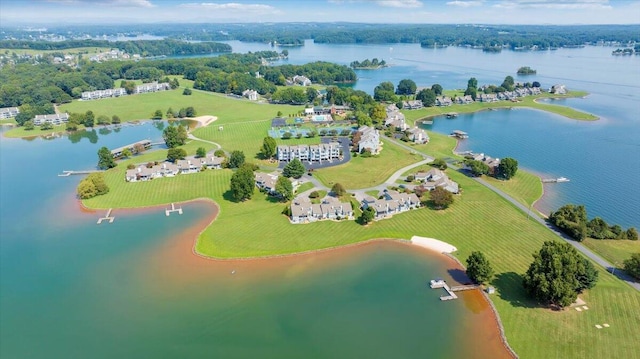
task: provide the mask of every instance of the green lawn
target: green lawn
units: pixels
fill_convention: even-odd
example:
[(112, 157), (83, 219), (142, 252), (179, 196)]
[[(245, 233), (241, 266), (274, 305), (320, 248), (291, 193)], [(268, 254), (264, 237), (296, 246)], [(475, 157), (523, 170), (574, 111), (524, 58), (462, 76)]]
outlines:
[(353, 157), (348, 163), (333, 167), (325, 168), (314, 171), (314, 176), (330, 188), (336, 182), (341, 183), (346, 189), (350, 190), (375, 186), (385, 182), (396, 170), (421, 160), (420, 156), (410, 153), (406, 150), (388, 141), (383, 141), (383, 149), (378, 156), (374, 157), (365, 158), (361, 156)]
[(16, 127), (12, 128), (8, 131), (4, 132), (4, 136), (10, 138), (22, 138), (40, 136), (47, 136), (52, 134), (60, 133), (65, 131), (66, 125), (62, 124), (64, 125), (54, 126), (53, 129), (47, 130), (41, 130), (39, 126), (35, 126), (34, 130), (27, 130), (23, 127)]
[(630, 258), (632, 253), (640, 253), (640, 241), (620, 240), (599, 240), (588, 238), (582, 243), (586, 246), (596, 252), (605, 259), (619, 268), (621, 268), (623, 261)]
[(482, 177), (485, 181), (504, 192), (522, 204), (528, 207), (543, 196), (543, 186), (540, 178), (535, 175), (519, 169), (517, 173), (514, 177), (507, 181), (497, 179), (493, 177), (487, 176)]
[(55, 50), (44, 50), (22, 49), (14, 49), (0, 48), (0, 53), (6, 53), (11, 54), (15, 52), (16, 54), (21, 55), (25, 54), (28, 55), (47, 54), (57, 52), (73, 55), (83, 54), (83, 58), (88, 58), (94, 55), (112, 50), (110, 48), (102, 47), (80, 47), (78, 48), (74, 48)]

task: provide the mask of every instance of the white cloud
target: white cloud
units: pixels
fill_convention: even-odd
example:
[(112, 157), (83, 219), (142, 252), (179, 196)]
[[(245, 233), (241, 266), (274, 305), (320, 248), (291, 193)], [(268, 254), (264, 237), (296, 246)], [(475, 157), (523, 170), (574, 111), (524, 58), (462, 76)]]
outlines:
[(528, 8), (533, 9), (547, 9), (566, 10), (589, 9), (593, 10), (610, 9), (613, 7), (609, 4), (609, 0), (509, 0), (494, 5), (493, 7), (509, 9), (517, 9), (519, 8), (524, 9)]
[(404, 8), (415, 8), (422, 7), (423, 4), (422, 1), (416, 0), (377, 0), (374, 2), (381, 6), (387, 7)]
[(450, 1), (445, 4), (451, 6), (463, 7), (465, 8), (469, 7), (480, 6), (482, 5), (483, 1), (464, 1), (457, 0), (453, 1)]
[(269, 5), (259, 4), (222, 3), (186, 3), (180, 5), (180, 7), (187, 8), (193, 8), (205, 10), (213, 10), (233, 12), (246, 12), (268, 14), (278, 14), (281, 12), (274, 7)]
[(75, 4), (102, 5), (122, 7), (155, 7), (150, 0), (46, 0), (46, 2), (54, 3), (69, 4)]

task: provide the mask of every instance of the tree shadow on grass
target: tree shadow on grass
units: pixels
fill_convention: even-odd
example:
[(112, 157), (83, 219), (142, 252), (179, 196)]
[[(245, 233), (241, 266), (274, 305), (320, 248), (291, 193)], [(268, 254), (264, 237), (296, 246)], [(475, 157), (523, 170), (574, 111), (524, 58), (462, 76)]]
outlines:
[(230, 202), (236, 203), (240, 203), (241, 201), (236, 200), (236, 199), (234, 196), (232, 191), (231, 190), (227, 190), (227, 191), (223, 193), (223, 199)]
[(464, 285), (470, 284), (474, 284), (472, 280), (469, 278), (464, 270), (457, 268), (454, 269), (450, 269), (449, 268), (448, 273), (455, 281)]
[(512, 306), (516, 307), (533, 308), (539, 307), (541, 306), (534, 301), (527, 297), (527, 294), (522, 284), (522, 276), (514, 272), (506, 272), (497, 274), (491, 283), (497, 290), (499, 297), (509, 302)]

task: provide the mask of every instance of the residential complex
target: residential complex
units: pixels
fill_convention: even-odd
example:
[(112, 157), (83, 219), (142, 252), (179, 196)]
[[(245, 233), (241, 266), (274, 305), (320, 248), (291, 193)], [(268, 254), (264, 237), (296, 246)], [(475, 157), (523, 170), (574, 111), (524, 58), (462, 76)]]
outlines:
[(380, 136), (379, 131), (372, 127), (364, 125), (357, 129), (357, 133), (361, 136), (358, 142), (358, 152), (362, 152), (365, 150), (369, 150), (373, 154), (377, 154), (380, 152), (381, 148)]
[(0, 119), (4, 119), (13, 118), (17, 116), (20, 112), (18, 107), (7, 107), (3, 108), (0, 108)]
[(390, 217), (397, 213), (408, 211), (408, 210), (420, 207), (420, 201), (415, 193), (408, 194), (406, 193), (400, 193), (396, 191), (385, 191), (383, 196), (379, 200), (371, 196), (365, 196), (361, 203), (363, 209), (370, 207), (376, 211), (375, 218), (380, 219)]
[(60, 125), (64, 123), (68, 122), (69, 117), (68, 113), (62, 113), (60, 114), (38, 115), (37, 114), (33, 120), (34, 125), (40, 126), (47, 123), (54, 125)]
[(302, 161), (321, 161), (338, 159), (342, 156), (341, 149), (341, 145), (337, 142), (332, 142), (328, 143), (323, 143), (315, 145), (281, 145), (277, 146), (277, 157), (279, 161), (290, 161), (296, 158)]
[(425, 189), (430, 191), (435, 189), (437, 187), (441, 187), (450, 192), (455, 194), (459, 193), (459, 185), (455, 182), (449, 179), (447, 175), (441, 170), (436, 168), (433, 168), (426, 172), (418, 172), (414, 175), (414, 179), (422, 183), (421, 186)]
[(92, 91), (88, 91), (82, 92), (82, 100), (90, 100), (124, 96), (128, 94), (124, 88), (112, 88), (114, 89), (109, 89)]
[(178, 160), (175, 164), (167, 161), (157, 164), (139, 164), (136, 168), (127, 170), (125, 176), (126, 182), (133, 182), (148, 181), (156, 178), (167, 177), (172, 177), (179, 174), (185, 174), (196, 173), (206, 168), (213, 169), (221, 169), (224, 158), (209, 155), (200, 158), (193, 156), (189, 156), (182, 160)]
[(308, 197), (304, 196), (299, 196), (292, 201), (291, 208), (291, 222), (295, 224), (331, 219), (335, 220), (346, 219), (353, 219), (353, 209), (350, 202), (342, 202), (337, 198), (331, 196), (327, 196), (321, 200), (321, 203), (312, 203)]

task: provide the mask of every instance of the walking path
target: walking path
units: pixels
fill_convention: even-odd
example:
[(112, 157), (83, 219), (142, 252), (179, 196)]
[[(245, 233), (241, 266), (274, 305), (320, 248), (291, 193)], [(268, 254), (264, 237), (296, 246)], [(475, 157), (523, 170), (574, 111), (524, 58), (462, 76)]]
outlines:
[(187, 134), (188, 138), (192, 140), (199, 141), (215, 145), (219, 150), (221, 147), (221, 145), (217, 143), (199, 138), (190, 133)]

